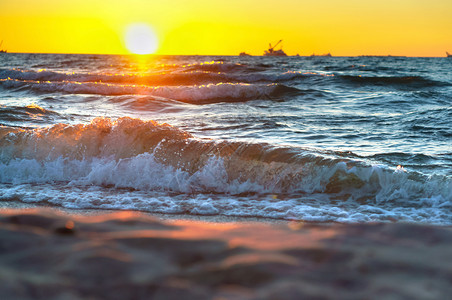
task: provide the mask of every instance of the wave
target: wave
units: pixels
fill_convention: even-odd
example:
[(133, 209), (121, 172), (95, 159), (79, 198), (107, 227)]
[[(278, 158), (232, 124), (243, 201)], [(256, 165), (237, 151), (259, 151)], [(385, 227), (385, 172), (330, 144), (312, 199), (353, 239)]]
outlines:
[(97, 118), (89, 124), (68, 125), (62, 124), (32, 130), (7, 127), (0, 127), (0, 184), (11, 184), (65, 182), (70, 185), (85, 186), (108, 186), (144, 191), (163, 191), (175, 193), (217, 193), (237, 195), (245, 193), (295, 195), (324, 195), (333, 201), (351, 201), (376, 204), (395, 203), (412, 207), (424, 206), (435, 207), (446, 207), (452, 204), (452, 180), (446, 176), (426, 176), (405, 170), (401, 167), (393, 168), (381, 165), (369, 165), (364, 162), (340, 157), (335, 158), (304, 149), (289, 147), (276, 147), (271, 145), (197, 139), (188, 133), (170, 125), (136, 119), (122, 118), (116, 120)]
[(44, 70), (39, 71), (15, 69), (0, 69), (0, 80), (4, 81), (8, 79), (20, 81), (93, 83), (100, 84), (105, 83), (125, 85), (143, 85), (152, 87), (161, 86), (201, 85), (206, 84), (229, 83), (281, 83), (295, 81), (333, 79), (337, 78), (348, 84), (352, 84), (417, 88), (439, 87), (450, 86), (448, 82), (439, 81), (420, 76), (374, 76), (352, 75), (343, 75), (330, 72), (294, 71), (276, 72), (255, 66), (249, 66), (237, 64), (194, 64), (190, 65), (175, 66), (173, 70), (158, 71), (158, 69), (151, 73), (88, 73), (60, 72)]
[(102, 83), (106, 83), (155, 86), (162, 85), (174, 86), (183, 85), (190, 85), (208, 83), (230, 82), (234, 82), (234, 80), (220, 73), (216, 73), (187, 71), (178, 73), (157, 72), (152, 74), (129, 73), (125, 74), (111, 73), (87, 73), (60, 72), (43, 70), (37, 71), (32, 70), (10, 69), (0, 69), (0, 79), (4, 80), (9, 79), (21, 81), (58, 82)]
[(31, 104), (23, 107), (21, 106), (4, 106), (0, 105), (0, 113), (1, 115), (0, 122), (26, 122), (31, 121), (39, 123), (47, 123), (57, 118), (61, 117), (59, 113), (48, 109), (45, 109), (35, 104)]
[(296, 88), (292, 88), (276, 84), (257, 84), (233, 83), (224, 83), (190, 86), (160, 86), (156, 87), (143, 85), (126, 85), (102, 83), (88, 83), (64, 81), (63, 82), (39, 81), (31, 81), (6, 79), (0, 81), (1, 86), (11, 89), (26, 89), (41, 93), (54, 93), (56, 92), (68, 94), (90, 94), (111, 96), (124, 95), (147, 95), (180, 101), (195, 104), (200, 104), (220, 102), (236, 102), (263, 99), (272, 99), (272, 97), (282, 97), (285, 95), (292, 95), (298, 91)]
[(280, 83), (293, 81), (310, 79), (319, 80), (335, 76), (334, 74), (325, 72), (316, 72), (294, 71), (287, 71), (282, 73), (268, 72), (255, 72), (251, 74), (236, 74), (228, 75), (227, 78), (231, 80), (250, 83), (265, 82), (273, 82)]
[(282, 73), (270, 72), (265, 71), (265, 68), (257, 66), (246, 66), (238, 64), (194, 64), (196, 65), (181, 66), (173, 67), (177, 70), (163, 71), (156, 70), (152, 73), (111, 73), (65, 72), (67, 73), (53, 71), (43, 70), (36, 71), (32, 70), (12, 69), (0, 69), (0, 80), (4, 81), (8, 80), (23, 81), (54, 82), (104, 83), (131, 85), (162, 86), (200, 85), (211, 83), (255, 83), (266, 82), (275, 83), (310, 78), (321, 78), (333, 76), (333, 74), (327, 73), (295, 71), (287, 71)]
[(430, 79), (420, 76), (366, 76), (356, 75), (358, 76), (350, 75), (340, 75), (339, 78), (344, 81), (350, 83), (355, 84), (359, 84), (381, 86), (394, 86), (416, 88), (440, 87), (445, 86), (450, 86), (450, 83), (443, 82)]

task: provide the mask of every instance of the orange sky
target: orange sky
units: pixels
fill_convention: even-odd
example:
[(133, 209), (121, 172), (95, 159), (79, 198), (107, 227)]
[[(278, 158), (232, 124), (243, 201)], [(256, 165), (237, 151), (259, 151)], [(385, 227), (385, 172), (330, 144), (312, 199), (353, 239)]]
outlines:
[(0, 0), (0, 40), (4, 40), (3, 48), (11, 52), (78, 53), (123, 54), (128, 53), (124, 43), (125, 28), (132, 23), (145, 23), (151, 25), (158, 36), (159, 44), (157, 54), (236, 55), (243, 51), (260, 56), (270, 43), (283, 39), (283, 49), (290, 55), (304, 55), (330, 53), (339, 56), (370, 54), (378, 55), (445, 56), (445, 51), (452, 52), (452, 0), (382, 0), (378, 1), (352, 0), (270, 0), (124, 0), (120, 1), (114, 0)]

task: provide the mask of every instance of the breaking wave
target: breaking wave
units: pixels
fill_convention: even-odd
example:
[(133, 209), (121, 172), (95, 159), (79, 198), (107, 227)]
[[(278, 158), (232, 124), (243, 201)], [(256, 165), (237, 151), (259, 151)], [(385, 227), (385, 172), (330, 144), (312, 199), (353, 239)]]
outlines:
[(310, 194), (325, 194), (330, 198), (374, 203), (408, 203), (414, 207), (421, 206), (425, 203), (429, 205), (450, 206), (452, 198), (452, 181), (446, 176), (429, 177), (416, 173), (410, 173), (402, 168), (394, 169), (385, 166), (369, 165), (361, 161), (343, 158), (336, 158), (299, 148), (276, 147), (271, 145), (196, 139), (188, 133), (166, 124), (159, 124), (152, 121), (145, 122), (138, 119), (123, 118), (116, 120), (98, 118), (87, 124), (70, 125), (60, 124), (44, 128), (29, 130), (0, 126), (0, 183), (12, 184), (65, 182), (76, 185), (110, 186), (146, 191), (151, 190), (181, 193), (223, 193), (236, 195), (241, 193)]
[(120, 95), (147, 95), (185, 102), (195, 104), (199, 104), (221, 102), (236, 102), (263, 99), (270, 99), (273, 97), (284, 97), (285, 94), (291, 95), (297, 92), (297, 89), (277, 84), (257, 84), (233, 83), (224, 83), (189, 86), (161, 86), (155, 87), (143, 85), (127, 85), (111, 84), (96, 82), (97, 83), (84, 82), (86, 83), (65, 81), (59, 82), (55, 82), (47, 81), (43, 82), (37, 81), (13, 80), (10, 79), (6, 80), (0, 80), (0, 84), (6, 88), (17, 89), (27, 89), (42, 93), (54, 93), (56, 92), (68, 94), (90, 94), (111, 96)]
[(198, 85), (226, 83), (280, 83), (306, 79), (323, 80), (336, 79), (349, 84), (418, 88), (425, 88), (450, 86), (449, 82), (438, 81), (421, 76), (378, 76), (344, 75), (339, 72), (330, 71), (320, 72), (290, 70), (283, 72), (275, 72), (271, 66), (262, 65), (250, 65), (235, 63), (212, 62), (183, 65), (168, 65), (143, 72), (121, 73), (100, 72), (96, 73), (82, 72), (63, 72), (44, 70), (4, 69), (0, 69), (0, 78), (1, 82), (10, 81), (34, 81), (42, 83), (49, 82), (56, 83), (61, 82), (65, 83), (70, 82), (85, 84), (111, 84), (128, 86), (133, 85), (139, 85), (151, 87), (165, 86)]
[(209, 65), (192, 65), (180, 67), (174, 70), (166, 71), (155, 70), (151, 73), (105, 73), (72, 72), (68, 73), (44, 70), (0, 69), (0, 80), (5, 81), (8, 79), (14, 81), (35, 81), (43, 83), (48, 82), (108, 83), (112, 84), (135, 85), (158, 86), (202, 85), (212, 83), (257, 83), (261, 82), (269, 83), (282, 82), (313, 77), (318, 78), (333, 76), (335, 74), (298, 71), (288, 71), (281, 73), (267, 72), (265, 68), (254, 67), (250, 67), (238, 64), (211, 64)]

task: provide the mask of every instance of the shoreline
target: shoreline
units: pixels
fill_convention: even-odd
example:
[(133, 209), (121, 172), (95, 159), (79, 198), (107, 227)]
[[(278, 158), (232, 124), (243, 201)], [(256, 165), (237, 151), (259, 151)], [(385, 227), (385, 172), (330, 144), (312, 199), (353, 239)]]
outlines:
[(452, 272), (446, 262), (452, 260), (452, 228), (404, 223), (332, 224), (316, 224), (299, 222), (271, 223), (261, 222), (213, 221), (174, 218), (164, 219), (145, 213), (125, 211), (95, 211), (85, 212), (39, 207), (25, 209), (1, 207), (0, 212), (0, 279), (3, 283), (0, 287), (0, 299), (249, 299), (444, 299), (452, 293)]
[(330, 222), (313, 222), (295, 221), (269, 218), (247, 217), (216, 215), (200, 215), (178, 214), (169, 214), (143, 211), (100, 209), (87, 209), (69, 208), (31, 203), (11, 201), (0, 203), (0, 215), (3, 211), (12, 210), (42, 209), (56, 212), (63, 215), (94, 216), (118, 213), (122, 212), (137, 213), (156, 218), (164, 222), (171, 222), (183, 220), (187, 221), (213, 223), (257, 223), (281, 225), (286, 225), (293, 222), (320, 224), (330, 224)]
[(57, 214), (83, 216), (95, 216), (107, 214), (112, 214), (124, 212), (141, 214), (158, 219), (161, 221), (170, 223), (180, 221), (187, 221), (211, 223), (229, 223), (252, 224), (260, 223), (281, 226), (291, 226), (291, 224), (300, 224), (324, 226), (345, 225), (368, 224), (406, 224), (418, 226), (423, 226), (443, 228), (452, 228), (452, 225), (441, 225), (435, 224), (398, 221), (389, 219), (387, 222), (355, 222), (345, 223), (330, 221), (315, 221), (293, 220), (279, 219), (259, 217), (230, 216), (222, 215), (206, 215), (184, 214), (172, 214), (153, 212), (134, 210), (97, 209), (89, 208), (85, 209), (79, 208), (69, 208), (58, 206), (53, 206), (40, 203), (27, 203), (15, 201), (6, 201), (0, 203), (0, 214), (6, 210), (13, 210), (42, 209), (56, 212)]
[(388, 222), (355, 222), (345, 223), (330, 221), (316, 221), (294, 220), (279, 219), (259, 217), (229, 216), (223, 215), (206, 215), (184, 214), (172, 214), (153, 212), (134, 210), (97, 209), (89, 208), (85, 209), (79, 208), (69, 208), (65, 207), (48, 205), (40, 203), (27, 203), (15, 201), (0, 202), (0, 214), (7, 210), (25, 210), (32, 209), (53, 211), (58, 214), (71, 216), (72, 215), (84, 217), (85, 216), (96, 216), (108, 214), (114, 214), (123, 212), (143, 214), (152, 218), (156, 218), (165, 223), (172, 223), (180, 221), (185, 221), (200, 222), (217, 224), (226, 223), (253, 224), (266, 224), (278, 226), (297, 226), (297, 224), (325, 226), (344, 225), (371, 224), (406, 224), (411, 225), (444, 228), (452, 228), (452, 225), (442, 225), (417, 222), (407, 222), (388, 219)]

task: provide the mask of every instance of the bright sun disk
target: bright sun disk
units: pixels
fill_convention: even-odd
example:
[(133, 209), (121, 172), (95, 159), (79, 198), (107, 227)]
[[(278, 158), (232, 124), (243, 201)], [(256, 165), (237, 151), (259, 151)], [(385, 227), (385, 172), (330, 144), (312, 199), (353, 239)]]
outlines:
[(149, 25), (141, 23), (136, 23), (128, 25), (125, 31), (125, 44), (127, 49), (131, 52), (135, 54), (152, 54), (157, 50), (158, 46), (158, 40), (156, 35)]

